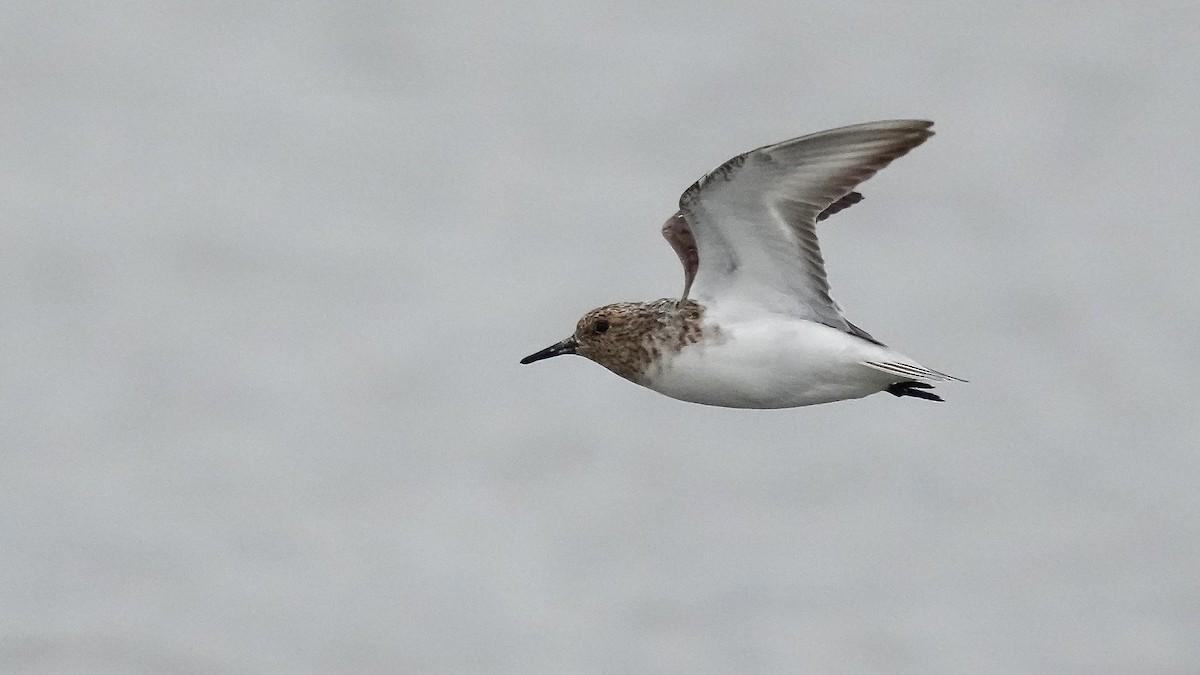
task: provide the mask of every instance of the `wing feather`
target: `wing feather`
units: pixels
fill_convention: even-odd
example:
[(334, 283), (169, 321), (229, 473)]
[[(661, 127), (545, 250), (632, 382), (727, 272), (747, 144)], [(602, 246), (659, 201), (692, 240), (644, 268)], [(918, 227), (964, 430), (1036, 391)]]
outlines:
[(831, 296), (814, 224), (821, 218), (861, 199), (852, 189), (931, 136), (931, 121), (901, 120), (856, 125), (826, 131), (764, 147), (733, 158), (689, 187), (680, 198), (680, 211), (695, 242), (699, 260), (693, 287), (699, 297), (713, 299), (730, 296), (764, 309), (788, 313), (853, 332)]

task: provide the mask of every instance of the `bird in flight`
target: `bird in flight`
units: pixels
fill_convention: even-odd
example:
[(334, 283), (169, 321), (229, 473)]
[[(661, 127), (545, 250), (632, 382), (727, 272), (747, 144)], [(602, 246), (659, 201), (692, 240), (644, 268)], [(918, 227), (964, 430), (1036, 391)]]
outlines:
[(886, 345), (846, 319), (830, 293), (815, 224), (863, 199), (855, 187), (933, 135), (929, 121), (899, 120), (861, 124), (829, 130), (770, 145), (736, 156), (691, 185), (681, 196), (678, 210), (661, 229), (685, 268), (682, 297), (605, 305), (583, 315), (571, 336), (521, 360), (522, 365), (564, 354), (578, 354), (637, 384), (678, 400), (735, 408), (787, 408), (858, 398), (880, 392), (941, 402), (931, 383), (963, 380), (925, 367)]

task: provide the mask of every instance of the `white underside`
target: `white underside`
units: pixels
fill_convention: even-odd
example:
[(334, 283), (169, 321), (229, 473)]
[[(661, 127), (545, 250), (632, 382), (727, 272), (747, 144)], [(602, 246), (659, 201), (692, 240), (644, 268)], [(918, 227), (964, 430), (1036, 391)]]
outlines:
[(788, 408), (858, 398), (883, 391), (891, 384), (904, 379), (862, 364), (866, 361), (918, 364), (902, 354), (822, 324), (783, 315), (754, 312), (748, 315), (723, 317), (710, 311), (705, 317), (705, 324), (717, 323), (720, 327), (716, 335), (687, 346), (648, 372), (642, 384), (669, 397), (702, 404), (740, 408)]

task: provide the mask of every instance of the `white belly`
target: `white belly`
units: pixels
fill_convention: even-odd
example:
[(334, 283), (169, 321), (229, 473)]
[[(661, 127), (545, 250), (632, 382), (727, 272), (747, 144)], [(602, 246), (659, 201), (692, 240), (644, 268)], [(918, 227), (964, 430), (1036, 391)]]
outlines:
[(781, 408), (802, 406), (863, 397), (884, 390), (896, 378), (860, 364), (865, 360), (893, 360), (901, 355), (825, 325), (781, 316), (770, 315), (748, 322), (724, 323), (714, 338), (686, 346), (646, 374), (644, 385), (669, 397), (702, 404), (741, 408)]

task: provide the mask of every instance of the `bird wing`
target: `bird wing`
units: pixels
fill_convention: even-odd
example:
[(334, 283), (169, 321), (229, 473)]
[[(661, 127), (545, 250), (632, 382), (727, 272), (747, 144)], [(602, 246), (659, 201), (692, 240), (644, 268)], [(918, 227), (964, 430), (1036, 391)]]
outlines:
[(711, 300), (730, 298), (764, 309), (789, 314), (854, 333), (831, 296), (815, 230), (817, 220), (859, 201), (853, 188), (931, 136), (931, 121), (901, 120), (862, 124), (825, 131), (772, 145), (739, 155), (697, 181), (680, 196), (680, 214), (668, 221), (663, 231), (685, 266), (685, 279), (691, 280), (688, 262), (695, 259), (694, 287), (699, 297)]
[[(660, 231), (677, 255), (684, 269), (685, 284), (681, 300), (687, 299), (699, 265), (698, 250), (695, 239), (681, 211), (677, 211), (663, 226)], [(864, 200), (863, 194), (852, 191), (823, 210), (816, 218), (817, 222), (823, 221), (830, 216)], [(876, 341), (864, 332), (862, 336), (870, 340)], [(852, 326), (851, 329), (862, 331)]]

